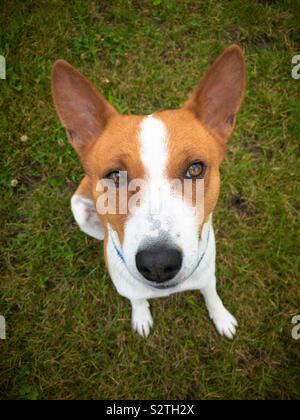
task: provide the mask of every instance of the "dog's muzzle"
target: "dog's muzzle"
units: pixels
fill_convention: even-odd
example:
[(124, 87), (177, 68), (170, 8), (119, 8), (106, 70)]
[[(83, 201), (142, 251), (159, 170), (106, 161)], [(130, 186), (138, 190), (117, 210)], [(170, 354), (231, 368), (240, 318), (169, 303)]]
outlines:
[(140, 250), (136, 255), (136, 266), (138, 270), (142, 275), (146, 279), (153, 282), (161, 284), (174, 278), (180, 270), (182, 265), (182, 252), (176, 248), (169, 247), (165, 246), (153, 246)]

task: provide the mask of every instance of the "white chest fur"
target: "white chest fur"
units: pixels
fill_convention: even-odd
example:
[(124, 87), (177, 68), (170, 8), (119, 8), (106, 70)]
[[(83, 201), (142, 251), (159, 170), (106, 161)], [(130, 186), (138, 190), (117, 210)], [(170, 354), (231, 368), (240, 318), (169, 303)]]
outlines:
[(147, 299), (159, 297), (165, 297), (172, 294), (188, 290), (200, 289), (204, 287), (209, 280), (214, 276), (215, 270), (215, 241), (213, 228), (211, 220), (203, 226), (202, 239), (199, 243), (199, 256), (197, 266), (193, 269), (191, 268), (192, 274), (186, 279), (178, 285), (174, 287), (166, 289), (157, 289), (141, 282), (135, 279), (129, 271), (124, 260), (120, 243), (115, 232), (109, 226), (109, 236), (107, 244), (107, 251), (108, 269), (112, 280), (119, 294), (129, 299)]
[[(227, 311), (217, 293), (216, 289), (215, 266), (215, 257), (216, 255), (214, 234), (211, 217), (209, 222), (203, 226), (202, 239), (199, 243), (199, 259), (195, 269), (188, 278), (175, 287), (161, 290), (155, 289), (136, 280), (130, 273), (125, 263), (121, 247), (116, 233), (110, 228), (107, 246), (108, 268), (113, 282), (119, 294), (129, 299), (132, 305), (132, 323), (133, 329), (143, 336), (147, 336), (150, 332), (153, 322), (147, 299), (161, 297), (166, 297), (174, 293), (190, 290), (201, 290), (204, 297), (211, 318), (220, 334), (232, 339), (236, 331), (237, 322), (233, 316)], [(84, 232), (98, 239), (103, 239), (104, 229), (102, 225), (97, 219), (96, 213), (91, 199), (86, 197), (75, 195), (72, 199), (72, 210), (76, 221)]]

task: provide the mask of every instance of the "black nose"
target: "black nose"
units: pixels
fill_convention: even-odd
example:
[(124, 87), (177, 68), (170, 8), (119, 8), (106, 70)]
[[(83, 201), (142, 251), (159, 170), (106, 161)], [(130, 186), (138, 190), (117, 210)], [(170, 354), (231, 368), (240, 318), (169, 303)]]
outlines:
[(139, 272), (147, 279), (153, 282), (161, 283), (170, 280), (176, 276), (180, 269), (182, 264), (182, 253), (178, 249), (174, 248), (170, 248), (159, 246), (154, 247), (145, 249), (138, 252), (136, 256), (136, 265)]

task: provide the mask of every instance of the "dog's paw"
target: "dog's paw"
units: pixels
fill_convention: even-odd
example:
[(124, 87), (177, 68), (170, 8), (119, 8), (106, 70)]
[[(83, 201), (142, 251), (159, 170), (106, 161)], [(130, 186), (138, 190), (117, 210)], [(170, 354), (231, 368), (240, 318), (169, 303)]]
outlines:
[(153, 319), (150, 311), (148, 307), (144, 306), (139, 306), (141, 307), (134, 308), (132, 312), (132, 326), (133, 330), (143, 337), (147, 337), (149, 335), (151, 328), (153, 325)]
[(224, 336), (232, 340), (234, 337), (236, 333), (236, 328), (238, 327), (238, 323), (236, 319), (230, 313), (223, 305), (221, 307), (212, 314), (211, 313), (211, 317), (217, 330), (221, 336)]

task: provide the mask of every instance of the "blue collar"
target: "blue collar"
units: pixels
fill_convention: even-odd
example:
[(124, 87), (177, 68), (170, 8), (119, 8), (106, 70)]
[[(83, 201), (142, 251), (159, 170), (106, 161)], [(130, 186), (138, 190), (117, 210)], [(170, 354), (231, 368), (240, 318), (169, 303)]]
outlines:
[[(210, 237), (210, 235), (211, 227), (209, 227), (208, 235), (207, 236), (206, 245), (204, 251), (201, 255), (199, 259), (197, 264), (194, 269), (190, 275), (190, 276), (197, 270), (201, 263), (205, 255), (207, 250)], [(112, 242), (115, 250), (122, 263), (125, 264), (125, 260), (123, 255), (121, 251), (115, 242), (113, 235), (111, 235)]]
[(116, 243), (115, 242), (113, 235), (110, 235), (112, 240), (113, 245), (116, 252), (121, 261), (125, 264), (125, 260), (123, 255), (121, 251), (118, 247)]
[(207, 250), (210, 237), (211, 226), (210, 225), (209, 230), (207, 236), (206, 245), (204, 251), (201, 255), (199, 259), (197, 264), (190, 275), (190, 276), (197, 270), (201, 263), (205, 255)]

